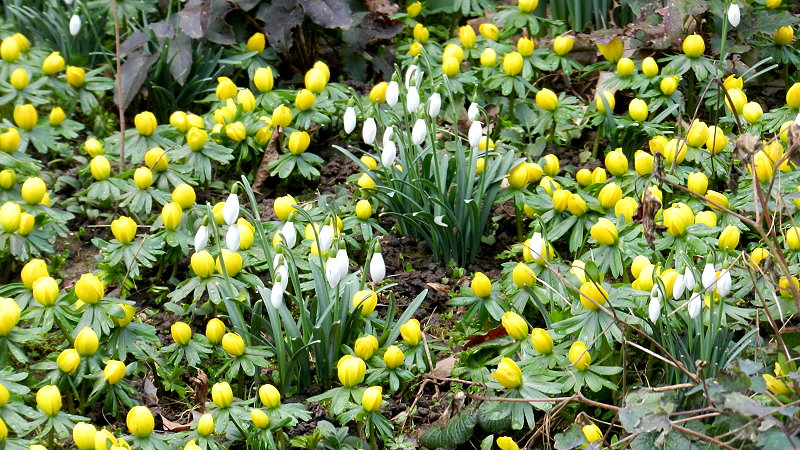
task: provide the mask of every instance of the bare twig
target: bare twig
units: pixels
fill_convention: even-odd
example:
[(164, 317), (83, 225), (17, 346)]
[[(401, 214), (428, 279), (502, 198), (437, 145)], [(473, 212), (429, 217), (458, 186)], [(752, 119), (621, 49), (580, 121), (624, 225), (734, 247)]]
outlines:
[(116, 58), (116, 73), (117, 99), (120, 133), (120, 146), (119, 150), (120, 158), (120, 170), (124, 172), (125, 168), (125, 159), (124, 155), (125, 139), (125, 108), (123, 104), (123, 87), (121, 67), (120, 38), (119, 20), (116, 0), (112, 0), (111, 4), (114, 23), (115, 46)]

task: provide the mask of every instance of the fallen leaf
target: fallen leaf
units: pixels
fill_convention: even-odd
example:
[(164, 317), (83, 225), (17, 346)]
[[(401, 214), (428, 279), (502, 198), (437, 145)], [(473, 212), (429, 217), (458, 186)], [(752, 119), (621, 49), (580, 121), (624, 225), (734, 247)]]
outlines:
[(451, 288), (450, 286), (445, 284), (439, 283), (432, 283), (430, 282), (425, 284), (437, 292), (443, 294), (447, 294), (450, 292)]
[(168, 420), (164, 415), (160, 414), (159, 415), (161, 418), (164, 430), (167, 431), (179, 432), (186, 431), (190, 430), (192, 423), (184, 424), (179, 423)]

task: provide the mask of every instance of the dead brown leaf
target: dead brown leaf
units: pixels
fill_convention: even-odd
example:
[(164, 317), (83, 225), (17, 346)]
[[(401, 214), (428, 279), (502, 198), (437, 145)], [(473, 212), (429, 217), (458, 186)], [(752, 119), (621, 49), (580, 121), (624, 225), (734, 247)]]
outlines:
[(445, 295), (449, 293), (451, 289), (452, 288), (448, 285), (440, 283), (432, 283), (430, 282), (425, 284), (429, 285), (428, 286), (437, 292)]
[(166, 431), (177, 432), (187, 431), (191, 429), (192, 423), (184, 424), (179, 423), (171, 421), (161, 414), (158, 414), (161, 418), (164, 430)]
[(283, 131), (281, 127), (277, 127), (274, 131), (268, 143), (260, 164), (254, 181), (252, 185), (252, 190), (254, 193), (261, 194), (260, 190), (270, 175), (269, 169), (268, 167), (270, 163), (277, 160), (279, 155), (279, 149), (281, 146)]
[(645, 189), (642, 201), (637, 208), (633, 215), (633, 221), (642, 225), (644, 234), (649, 246), (653, 248), (656, 235), (658, 232), (662, 232), (667, 229), (662, 225), (655, 224), (655, 214), (661, 209), (662, 203), (649, 189)]

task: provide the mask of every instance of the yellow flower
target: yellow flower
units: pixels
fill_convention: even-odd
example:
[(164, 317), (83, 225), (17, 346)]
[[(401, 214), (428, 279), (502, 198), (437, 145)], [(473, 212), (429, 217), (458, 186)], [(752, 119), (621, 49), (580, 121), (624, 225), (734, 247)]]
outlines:
[(148, 111), (146, 111), (135, 115), (134, 120), (135, 126), (140, 135), (144, 136), (148, 136), (152, 135), (155, 131), (157, 126), (157, 121), (154, 114)]
[(794, 39), (794, 30), (791, 26), (787, 26), (781, 27), (772, 35), (774, 42), (779, 45), (787, 45), (791, 44)]
[(409, 54), (412, 56), (418, 56), (422, 51), (422, 45), (418, 42), (414, 42), (410, 45), (409, 50)]
[(648, 77), (653, 77), (659, 74), (659, 68), (657, 63), (653, 57), (646, 57), (642, 62), (642, 73)]
[(136, 309), (132, 306), (127, 304), (121, 303), (116, 304), (122, 309), (125, 314), (123, 318), (111, 317), (112, 322), (114, 322), (117, 327), (123, 328), (130, 324), (134, 318), (136, 313)]
[(458, 36), (461, 43), (464, 48), (470, 48), (474, 47), (476, 40), (476, 35), (474, 29), (469, 25), (465, 25), (460, 27)]
[(687, 188), (691, 191), (697, 194), (702, 195), (706, 193), (708, 185), (708, 179), (706, 175), (702, 172), (693, 172), (688, 175), (687, 182)]
[(621, 148), (617, 148), (606, 155), (605, 160), (605, 166), (609, 173), (615, 176), (620, 176), (624, 174), (628, 171), (628, 161)]
[(531, 335), (531, 341), (536, 351), (541, 354), (548, 354), (552, 353), (554, 344), (552, 339), (548, 332), (541, 328), (533, 328)]
[(43, 306), (50, 306), (54, 304), (59, 294), (59, 288), (56, 280), (51, 277), (47, 276), (37, 279), (33, 284), (32, 291), (34, 299)]
[(517, 45), (517, 49), (520, 54), (525, 57), (530, 56), (533, 52), (535, 46), (533, 40), (523, 37), (518, 40)]
[(99, 345), (99, 340), (97, 335), (93, 329), (89, 327), (84, 327), (80, 332), (75, 339), (75, 348), (81, 356), (90, 356), (97, 352)]
[(553, 45), (553, 49), (556, 54), (560, 56), (563, 56), (567, 54), (572, 50), (574, 43), (574, 38), (570, 36), (559, 36), (554, 39)]
[(238, 89), (231, 79), (227, 77), (217, 77), (218, 84), (216, 88), (216, 96), (217, 100), (223, 100), (230, 99), (236, 96)]
[(520, 315), (512, 311), (508, 311), (502, 316), (501, 323), (508, 335), (519, 341), (524, 340), (528, 335), (528, 325)]
[(51, 110), (49, 117), (49, 121), (52, 126), (57, 126), (61, 125), (66, 118), (66, 115), (61, 107), (56, 107)]
[(747, 97), (741, 90), (737, 89), (729, 89), (725, 98), (725, 102), (728, 109), (732, 111), (735, 110), (738, 114), (742, 114), (744, 107), (747, 102)]
[(359, 178), (357, 182), (358, 186), (365, 190), (374, 188), (376, 184), (375, 183), (373, 179), (366, 173), (363, 173)]
[(696, 34), (693, 34), (686, 37), (683, 42), (682, 47), (684, 54), (691, 58), (699, 57), (704, 53), (705, 49), (705, 44), (702, 37)]
[(20, 128), (27, 131), (31, 131), (36, 125), (38, 121), (38, 114), (34, 106), (30, 104), (16, 105), (13, 111), (13, 116), (15, 124)]
[(758, 121), (763, 114), (763, 110), (761, 106), (756, 102), (749, 102), (744, 105), (742, 110), (742, 114), (748, 123), (752, 124)]
[(283, 105), (278, 105), (273, 111), (271, 118), (271, 125), (275, 127), (286, 127), (291, 123), (292, 119), (292, 115), (291, 111), (287, 106)]
[(354, 353), (360, 358), (366, 361), (370, 359), (379, 345), (376, 337), (372, 335), (367, 335), (356, 340), (354, 346)]
[(634, 156), (634, 164), (637, 174), (644, 176), (651, 174), (653, 169), (654, 163), (654, 157), (651, 155), (641, 150), (637, 150)]
[(103, 373), (103, 377), (106, 382), (111, 385), (115, 384), (121, 380), (125, 375), (126, 371), (126, 367), (124, 363), (120, 361), (114, 360), (108, 360), (104, 369)]
[(593, 238), (601, 244), (606, 245), (615, 245), (618, 239), (618, 231), (615, 224), (606, 218), (601, 218), (590, 228), (590, 233)]
[(480, 272), (476, 272), (472, 280), (471, 279), (470, 287), (474, 294), (478, 297), (484, 298), (489, 296), (492, 291), (492, 284), (487, 276)]
[(80, 450), (95, 450), (95, 435), (97, 432), (96, 428), (91, 424), (82, 422), (77, 422), (74, 427), (72, 433), (73, 440), (76, 446)]
[(315, 97), (313, 93), (307, 89), (301, 89), (297, 94), (295, 100), (295, 104), (298, 109), (302, 111), (308, 110), (312, 108), (315, 102)]
[(313, 93), (317, 94), (323, 91), (326, 85), (326, 78), (324, 73), (321, 69), (313, 68), (307, 71), (304, 79), (306, 88)]
[(250, 414), (251, 420), (256, 427), (260, 429), (263, 429), (269, 426), (270, 420), (267, 414), (262, 411), (258, 409), (251, 409)]
[(0, 42), (0, 56), (5, 62), (12, 63), (16, 61), (19, 57), (21, 52), (19, 46), (18, 42), (12, 37), (7, 37)]
[(552, 198), (554, 209), (559, 212), (563, 212), (568, 206), (569, 200), (572, 194), (567, 190), (562, 189), (558, 189), (553, 192)]
[(515, 389), (522, 385), (522, 374), (520, 369), (516, 363), (509, 358), (504, 357), (498, 365), (497, 369), (490, 375), (507, 389)]
[(265, 384), (260, 387), (258, 392), (259, 398), (263, 405), (269, 409), (274, 409), (280, 406), (281, 398), (280, 393), (276, 387), (271, 384)]
[(192, 255), (190, 264), (193, 272), (198, 276), (202, 278), (208, 278), (214, 273), (214, 264), (215, 264), (213, 256), (207, 250), (203, 250)]
[(523, 66), (523, 59), (522, 55), (518, 52), (508, 52), (503, 57), (503, 69), (504, 73), (510, 76), (515, 76), (520, 74), (522, 70)]
[(576, 216), (581, 216), (588, 211), (588, 207), (585, 201), (579, 194), (575, 193), (571, 193), (567, 201), (567, 207), (572, 214)]
[(229, 251), (228, 249), (222, 249), (221, 253), (221, 257), (217, 259), (215, 266), (218, 273), (222, 274), (222, 268), (220, 262), (220, 258), (224, 263), (226, 272), (229, 277), (234, 277), (241, 271), (243, 262), (241, 254)]
[(624, 57), (619, 59), (617, 63), (617, 71), (619, 75), (623, 77), (631, 75), (635, 70), (635, 65), (631, 59), (626, 57)]
[[(538, 182), (542, 177), (544, 173), (544, 169), (540, 165), (536, 163), (529, 162), (526, 163), (527, 181), (529, 183), (534, 182)], [(556, 175), (559, 169), (558, 158), (556, 157), (554, 162), (547, 157), (545, 157), (546, 166), (548, 171), (552, 171), (555, 166)]]
[(442, 71), (446, 76), (451, 78), (458, 74), (460, 70), (460, 62), (456, 58), (452, 56), (448, 56), (443, 60), (442, 67)]
[(337, 371), (338, 377), (343, 386), (350, 389), (363, 381), (366, 369), (366, 363), (360, 358), (349, 355), (346, 355), (341, 358), (337, 364)]
[(43, 180), (38, 177), (31, 177), (24, 182), (21, 189), (21, 193), (23, 200), (30, 204), (39, 204), (42, 200), (46, 192), (46, 186)]
[(629, 104), (628, 112), (631, 118), (635, 121), (641, 122), (646, 120), (648, 116), (648, 108), (647, 103), (643, 100), (638, 98), (634, 98)]
[(482, 67), (494, 67), (497, 62), (497, 58), (495, 50), (487, 46), (482, 52), (480, 58), (480, 63)]
[(679, 236), (683, 234), (688, 226), (694, 222), (694, 216), (693, 212), (689, 206), (683, 203), (675, 203), (675, 204), (663, 211), (663, 222), (669, 234), (673, 236)]
[(692, 123), (688, 131), (686, 139), (689, 145), (693, 147), (700, 147), (706, 143), (708, 139), (709, 135), (709, 127), (703, 122), (696, 118)]
[(711, 211), (702, 211), (696, 214), (695, 223), (708, 225), (706, 226), (710, 227), (715, 227), (717, 224), (717, 218), (715, 213)]
[(766, 383), (768, 390), (774, 394), (779, 395), (784, 395), (789, 394), (790, 390), (786, 384), (782, 381), (769, 374), (762, 374), (763, 377)]
[(206, 413), (199, 418), (197, 422), (197, 431), (200, 436), (208, 436), (212, 434), (214, 430), (214, 419), (211, 413)]
[[(705, 196), (706, 198), (723, 207), (726, 208), (728, 207), (728, 201), (727, 197), (723, 194), (712, 190), (708, 190)], [(719, 210), (719, 208), (711, 203), (707, 202), (711, 209)]]
[[(602, 96), (598, 94), (596, 97), (595, 103), (597, 108), (599, 112), (606, 113), (605, 103), (609, 103), (610, 110), (608, 110), (612, 113), (615, 106), (615, 97), (613, 92), (609, 91), (602, 91)], [(603, 102), (603, 98), (605, 98), (605, 102)]]
[(488, 39), (495, 41), (499, 39), (500, 32), (497, 26), (493, 24), (489, 23), (484, 23), (479, 26), (479, 31), (481, 35)]
[(35, 222), (35, 218), (33, 215), (26, 213), (21, 213), (20, 218), (20, 222), (19, 227), (17, 231), (19, 235), (25, 236), (31, 233), (33, 229)]
[[(554, 111), (558, 106), (558, 98), (556, 94), (549, 89), (545, 88), (537, 92), (535, 98), (537, 106), (547, 111)], [(547, 171), (545, 168), (545, 174)]]
[(150, 410), (144, 406), (134, 406), (128, 413), (126, 417), (126, 424), (131, 434), (140, 438), (145, 438), (151, 434), (154, 428), (154, 418)]
[(16, 68), (12, 73), (9, 79), (11, 85), (17, 90), (21, 90), (28, 86), (29, 82), (29, 78), (28, 74), (26, 70), (22, 68)]
[[(518, 7), (521, 12), (528, 13), (532, 11), (537, 8), (539, 0), (518, 0)], [(509, 450), (504, 448), (503, 450)]]
[(605, 304), (608, 298), (608, 293), (601, 285), (590, 280), (583, 283), (580, 288), (580, 301), (583, 307), (594, 312), (599, 309), (599, 305), (601, 306)]
[(622, 55), (624, 48), (624, 44), (617, 36), (608, 43), (604, 45), (598, 43), (597, 47), (600, 52), (606, 60), (612, 63), (619, 61)]
[(80, 356), (76, 349), (64, 349), (59, 355), (56, 362), (60, 370), (65, 373), (72, 373), (76, 371), (79, 365), (80, 361)]
[(672, 139), (664, 146), (663, 154), (666, 162), (670, 165), (674, 162), (678, 164), (682, 163), (684, 160), (688, 151), (688, 147), (684, 141), (677, 139)]
[(217, 318), (213, 318), (207, 322), (205, 335), (211, 344), (215, 345), (221, 342), (226, 331), (226, 327), (222, 321)]
[(310, 144), (310, 137), (307, 132), (303, 131), (295, 131), (290, 134), (288, 142), (288, 146), (291, 154), (295, 155), (299, 155), (304, 153)]
[(110, 164), (107, 158), (102, 155), (98, 155), (93, 158), (90, 162), (90, 171), (93, 178), (98, 181), (102, 181), (107, 179), (110, 176), (111, 168)]
[(583, 426), (582, 431), (588, 442), (594, 442), (598, 440), (602, 439), (602, 433), (600, 429), (594, 424)]
[(512, 272), (512, 279), (516, 286), (520, 287), (527, 286), (533, 286), (536, 280), (535, 275), (532, 269), (525, 264), (520, 262), (514, 268)]
[(243, 338), (239, 334), (233, 333), (226, 333), (222, 339), (222, 346), (225, 351), (230, 355), (236, 357), (243, 355), (245, 351), (245, 344)]
[(191, 328), (187, 323), (178, 321), (172, 324), (170, 329), (172, 338), (175, 343), (179, 345), (184, 346), (188, 344), (192, 336), (192, 332)]
[(361, 308), (361, 316), (369, 316), (374, 310), (377, 305), (377, 294), (373, 291), (368, 289), (357, 291), (352, 298), (353, 309)]
[(782, 0), (765, 0), (765, 5), (767, 8), (774, 9), (780, 6), (782, 2)]
[(247, 41), (246, 46), (248, 52), (263, 52), (265, 48), (266, 41), (264, 33), (257, 32), (252, 35)]
[(503, 436), (496, 439), (496, 443), (498, 447), (502, 450), (519, 450), (519, 446), (516, 443), (512, 438)]
[(249, 112), (254, 110), (256, 106), (256, 100), (252, 92), (247, 88), (238, 91), (236, 99), (236, 103), (242, 107), (242, 112)]
[(173, 191), (171, 197), (173, 203), (178, 205), (181, 209), (185, 209), (189, 208), (194, 205), (196, 198), (196, 193), (192, 186), (185, 183), (180, 183)]
[(363, 199), (358, 201), (355, 208), (356, 217), (362, 220), (365, 220), (370, 218), (372, 214), (372, 206), (368, 200)]
[(520, 189), (525, 187), (528, 183), (529, 176), (528, 175), (528, 169), (527, 164), (523, 162), (519, 164), (509, 171), (508, 176), (509, 185), (515, 189)]
[(420, 14), (422, 8), (422, 4), (418, 1), (416, 1), (416, 2), (409, 4), (407, 8), (406, 7), (406, 12), (409, 18), (414, 18)]
[(66, 73), (66, 79), (69, 85), (75, 88), (79, 88), (84, 84), (85, 78), (85, 70), (80, 67), (71, 66), (67, 66)]
[(410, 346), (414, 346), (418, 345), (422, 338), (422, 333), (420, 327), (420, 322), (416, 319), (411, 319), (400, 327), (400, 331), (403, 341)]
[(576, 341), (571, 346), (568, 353), (568, 357), (570, 362), (577, 370), (582, 371), (587, 370), (591, 363), (591, 357), (584, 343), (580, 341)]
[(678, 85), (678, 78), (675, 76), (669, 76), (662, 79), (659, 84), (659, 88), (663, 94), (667, 96), (671, 96), (677, 89)]
[(16, 174), (14, 170), (10, 169), (5, 169), (0, 172), (0, 188), (8, 190), (16, 183)]
[(14, 300), (10, 298), (0, 298), (0, 336), (7, 336), (18, 323), (20, 316), (20, 308)]
[(62, 398), (58, 387), (54, 385), (48, 385), (38, 389), (36, 396), (36, 401), (39, 408), (46, 414), (50, 416), (54, 416), (61, 410), (62, 404)]
[(732, 225), (729, 225), (722, 231), (719, 237), (718, 241), (720, 250), (727, 251), (734, 250), (738, 246), (740, 238), (740, 230), (736, 227)]
[(793, 226), (788, 228), (785, 235), (786, 243), (790, 250), (800, 250), (800, 226)]
[(378, 103), (384, 103), (386, 100), (386, 92), (388, 88), (388, 83), (384, 81), (378, 83), (371, 89), (370, 94), (370, 101), (373, 103), (377, 102)]
[(167, 230), (173, 230), (177, 229), (181, 222), (182, 218), (182, 210), (180, 205), (174, 202), (170, 202), (165, 205), (162, 210), (161, 216), (162, 222), (164, 226)]
[[(766, 183), (772, 178), (774, 170), (773, 160), (763, 150), (754, 155), (753, 162), (757, 179), (761, 183)], [(776, 160), (780, 160), (780, 157), (775, 159)], [(748, 168), (752, 171), (752, 167)]]
[(5, 202), (0, 209), (0, 224), (5, 232), (12, 233), (18, 230), (21, 220), (21, 214), (22, 214), (20, 206), (16, 203), (12, 202)]
[(384, 354), (383, 359), (384, 362), (389, 369), (394, 369), (398, 367), (402, 364), (404, 360), (404, 354), (400, 348), (394, 345), (388, 347)]
[(373, 386), (366, 389), (363, 393), (361, 402), (364, 409), (369, 412), (375, 412), (379, 411), (382, 403), (382, 386)]
[(55, 74), (59, 72), (64, 68), (65, 64), (65, 60), (60, 54), (60, 52), (53, 52), (47, 56), (43, 62), (42, 66), (42, 70), (43, 74), (48, 76)]
[(705, 144), (708, 151), (714, 154), (718, 154), (726, 147), (728, 143), (728, 139), (725, 135), (723, 131), (719, 128), (715, 126), (709, 126), (708, 129), (708, 137)]
[(241, 142), (246, 138), (247, 134), (247, 130), (242, 122), (237, 121), (237, 122), (232, 123), (225, 126), (225, 133), (227, 137), (236, 142)]
[(32, 286), (35, 281), (40, 278), (49, 276), (48, 270), (45, 261), (41, 259), (32, 259), (22, 267), (21, 278), (25, 287), (32, 290)]
[(273, 206), (275, 215), (282, 221), (286, 221), (296, 214), (295, 206), (298, 206), (296, 201), (290, 194), (276, 199)]
[(413, 30), (413, 35), (414, 39), (415, 39), (421, 43), (423, 43), (427, 41), (429, 37), (429, 30), (420, 23), (417, 23)]
[(274, 85), (274, 79), (272, 70), (269, 66), (265, 68), (257, 68), (253, 76), (253, 83), (257, 89), (261, 92), (267, 92), (271, 91)]

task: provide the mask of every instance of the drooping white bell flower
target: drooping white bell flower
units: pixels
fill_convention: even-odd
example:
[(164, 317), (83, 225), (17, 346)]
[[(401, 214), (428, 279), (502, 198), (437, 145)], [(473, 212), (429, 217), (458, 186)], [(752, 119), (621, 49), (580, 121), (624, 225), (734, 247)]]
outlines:
[(482, 128), (482, 123), (479, 121), (474, 121), (471, 125), (468, 132), (468, 139), (469, 143), (472, 148), (477, 148), (480, 142), (483, 133)]
[(472, 102), (469, 107), (467, 111), (467, 115), (469, 120), (471, 121), (475, 121), (479, 118), (480, 112), (477, 103), (473, 102)]
[(696, 282), (693, 270), (687, 266), (683, 275), (684, 279), (685, 288), (691, 292), (696, 286)]
[(369, 268), (371, 278), (373, 282), (377, 283), (385, 279), (386, 272), (386, 268), (384, 259), (381, 252), (375, 252), (372, 256), (370, 261)]
[(416, 145), (420, 145), (424, 142), (427, 131), (427, 127), (426, 123), (424, 119), (420, 118), (415, 123), (412, 129), (412, 142)]
[(228, 228), (226, 235), (226, 246), (231, 252), (235, 252), (239, 250), (240, 244), (240, 234), (238, 225), (234, 224)]
[(348, 106), (345, 111), (343, 118), (343, 122), (345, 133), (350, 134), (354, 130), (357, 123), (356, 114), (354, 109), (352, 106)]
[(387, 87), (386, 94), (386, 102), (388, 106), (393, 107), (397, 104), (399, 97), (399, 84), (395, 81), (390, 81)]
[(347, 274), (349, 267), (349, 263), (350, 263), (348, 255), (345, 248), (341, 248), (337, 251), (336, 258), (338, 261), (337, 269), (339, 270), (339, 274), (340, 279), (344, 279)]
[(410, 113), (415, 113), (419, 107), (420, 103), (420, 97), (419, 92), (416, 86), (412, 86), (408, 88), (407, 97), (407, 111)]
[(296, 237), (297, 233), (294, 224), (290, 221), (286, 221), (280, 230), (280, 232), (284, 238), (286, 242), (286, 248), (292, 249), (296, 243)]
[(732, 286), (732, 280), (730, 270), (722, 270), (718, 279), (716, 288), (717, 292), (721, 297), (725, 297), (731, 292)]
[(541, 233), (535, 232), (527, 244), (531, 254), (533, 260), (537, 260), (541, 258), (543, 251), (544, 245), (544, 241)]
[(661, 310), (661, 301), (660, 295), (655, 297), (651, 296), (651, 298), (648, 309), (648, 314), (651, 321), (655, 323), (660, 318)]
[(197, 230), (194, 239), (194, 243), (195, 251), (199, 252), (205, 249), (208, 243), (209, 237), (208, 226), (201, 225)]
[(382, 145), (385, 146), (387, 145), (387, 142), (391, 141), (394, 134), (394, 129), (392, 126), (388, 126), (384, 131), (382, 138)]
[(365, 144), (370, 145), (374, 142), (377, 132), (377, 127), (374, 118), (371, 117), (366, 119), (362, 128), (362, 137)]
[(392, 141), (387, 141), (381, 152), (381, 162), (384, 167), (388, 168), (392, 166), (396, 158), (397, 154), (397, 149), (395, 143)]
[(276, 270), (276, 279), (281, 286), (285, 290), (288, 285), (289, 280), (288, 269), (285, 264), (281, 264)]
[[(437, 117), (440, 111), (441, 105), (441, 97), (439, 93), (433, 93), (429, 99), (428, 109), (428, 113), (429, 117), (433, 118)], [(797, 116), (800, 118), (800, 115)]]
[(72, 36), (76, 36), (80, 31), (82, 26), (82, 21), (79, 15), (73, 15), (70, 20), (69, 25), (69, 31)]
[(330, 248), (332, 243), (333, 237), (333, 230), (330, 225), (324, 225), (319, 232), (318, 239), (318, 249), (320, 253), (326, 253)]
[(237, 220), (239, 216), (240, 208), (238, 197), (236, 194), (231, 193), (225, 201), (224, 204), (222, 214), (223, 212), (223, 219), (227, 225), (233, 225)]
[(728, 20), (732, 27), (737, 27), (740, 22), (741, 16), (740, 9), (738, 3), (734, 2), (728, 7), (727, 16)]
[(698, 316), (701, 310), (702, 306), (702, 302), (701, 297), (699, 293), (693, 293), (689, 301), (687, 308), (690, 317), (694, 319)]
[(273, 285), (270, 297), (270, 302), (272, 307), (276, 309), (280, 307), (283, 302), (284, 288), (281, 280), (277, 280)]
[(330, 287), (336, 287), (341, 280), (341, 271), (339, 268), (340, 262), (337, 257), (332, 257), (327, 260), (325, 270), (327, 280)]
[(673, 298), (678, 299), (682, 297), (685, 291), (685, 279), (684, 275), (680, 274), (676, 278), (673, 287), (672, 292)]
[(702, 284), (704, 289), (707, 290), (711, 288), (714, 284), (716, 280), (716, 273), (713, 264), (707, 263), (704, 268), (701, 277)]
[(284, 255), (280, 253), (276, 253), (274, 257), (273, 258), (273, 263), (272, 261), (273, 266), (276, 270), (282, 265), (286, 264), (286, 259)]
[(415, 74), (419, 69), (417, 65), (412, 64), (408, 68), (405, 74), (404, 81), (405, 86), (407, 89), (411, 87), (411, 81), (416, 79), (414, 78)]

